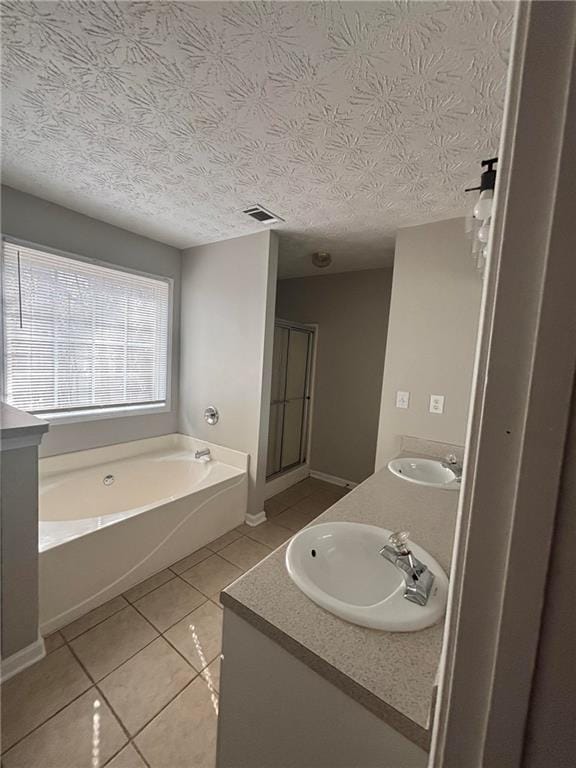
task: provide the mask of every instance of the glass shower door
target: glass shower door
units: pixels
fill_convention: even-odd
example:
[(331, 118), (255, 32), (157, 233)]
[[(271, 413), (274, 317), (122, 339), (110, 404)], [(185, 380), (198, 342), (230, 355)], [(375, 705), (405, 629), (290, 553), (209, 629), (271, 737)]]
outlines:
[(279, 473), (305, 462), (306, 458), (306, 436), (308, 424), (310, 373), (313, 331), (276, 324), (275, 331), (273, 362), (267, 476)]

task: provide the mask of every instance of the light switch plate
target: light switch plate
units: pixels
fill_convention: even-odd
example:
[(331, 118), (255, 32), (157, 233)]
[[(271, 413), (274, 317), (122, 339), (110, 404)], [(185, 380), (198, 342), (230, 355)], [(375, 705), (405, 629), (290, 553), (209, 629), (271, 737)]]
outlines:
[(439, 395), (431, 394), (430, 399), (429, 412), (436, 414), (442, 414), (444, 411), (444, 403), (445, 399), (444, 395)]
[(396, 396), (396, 408), (407, 409), (409, 408), (410, 392), (404, 391), (397, 391)]

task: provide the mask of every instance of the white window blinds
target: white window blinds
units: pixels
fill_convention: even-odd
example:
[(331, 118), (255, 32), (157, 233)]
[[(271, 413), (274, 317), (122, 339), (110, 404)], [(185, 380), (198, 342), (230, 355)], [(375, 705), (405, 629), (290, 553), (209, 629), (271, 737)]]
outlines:
[(31, 412), (42, 413), (88, 410), (166, 402), (167, 381), (170, 287), (168, 281), (139, 275), (18, 245), (10, 242), (3, 242), (3, 275), (5, 399), (9, 404)]

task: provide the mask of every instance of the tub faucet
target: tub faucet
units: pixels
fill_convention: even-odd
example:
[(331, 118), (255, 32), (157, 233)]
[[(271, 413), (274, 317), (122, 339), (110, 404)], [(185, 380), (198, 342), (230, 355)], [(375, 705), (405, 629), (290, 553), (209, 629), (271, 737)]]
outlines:
[(204, 459), (209, 460), (211, 457), (211, 453), (209, 448), (204, 448), (195, 451), (194, 456), (195, 460)]
[(444, 462), (442, 462), (442, 467), (450, 470), (454, 473), (456, 482), (461, 482), (462, 478), (463, 468), (462, 463), (459, 462), (457, 458), (454, 454), (448, 454)]
[(426, 605), (429, 599), (435, 577), (427, 566), (414, 557), (407, 544), (410, 533), (403, 531), (392, 533), (389, 537), (389, 544), (384, 546), (380, 551), (380, 555), (401, 570), (404, 578), (405, 584), (404, 599), (422, 606)]

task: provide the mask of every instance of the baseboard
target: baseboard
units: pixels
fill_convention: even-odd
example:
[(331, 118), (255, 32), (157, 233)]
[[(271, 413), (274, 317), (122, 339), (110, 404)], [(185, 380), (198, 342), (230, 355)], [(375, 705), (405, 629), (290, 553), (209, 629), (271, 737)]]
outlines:
[(309, 475), (313, 478), (321, 480), (338, 486), (342, 486), (352, 488), (356, 487), (358, 483), (321, 472), (313, 470), (310, 470)]
[(254, 515), (252, 514), (247, 514), (245, 522), (249, 526), (254, 527), (266, 521), (267, 517), (265, 511), (261, 511), (260, 513)]
[(43, 658), (46, 654), (44, 641), (43, 637), (39, 636), (36, 641), (1, 661), (1, 675), (0, 680), (3, 683), (25, 669)]
[(310, 469), (307, 463), (283, 474), (267, 482), (265, 488), (265, 501), (310, 476)]

